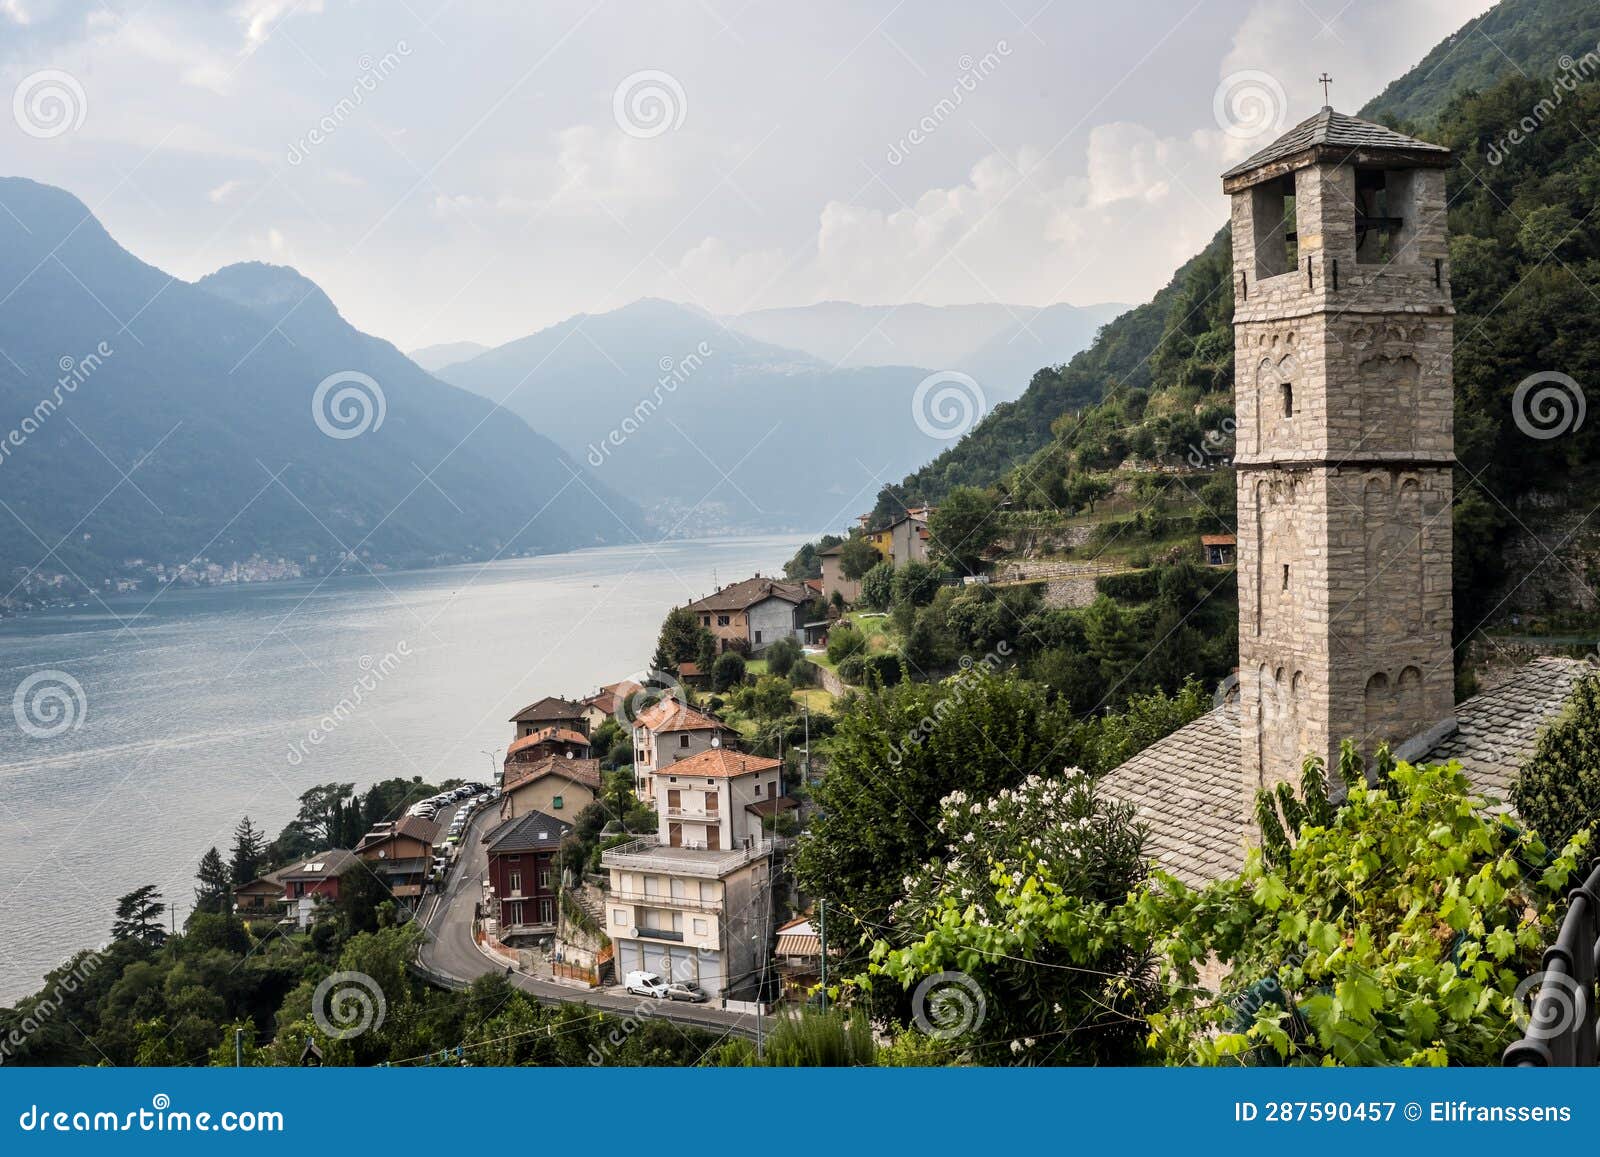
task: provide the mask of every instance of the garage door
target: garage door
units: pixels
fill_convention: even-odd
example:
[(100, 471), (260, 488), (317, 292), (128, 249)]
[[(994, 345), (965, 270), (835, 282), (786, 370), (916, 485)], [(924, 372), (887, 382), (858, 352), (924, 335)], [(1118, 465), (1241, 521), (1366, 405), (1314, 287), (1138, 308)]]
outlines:
[(618, 980), (624, 979), (629, 972), (641, 970), (641, 959), (640, 944), (636, 941), (625, 941), (617, 941), (618, 951)]

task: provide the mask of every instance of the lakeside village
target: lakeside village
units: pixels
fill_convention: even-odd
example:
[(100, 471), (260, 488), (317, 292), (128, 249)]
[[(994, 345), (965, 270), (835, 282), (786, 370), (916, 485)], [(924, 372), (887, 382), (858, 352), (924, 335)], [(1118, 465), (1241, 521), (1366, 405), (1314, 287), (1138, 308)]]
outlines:
[[(652, 670), (602, 687), (583, 699), (548, 694), (517, 711), (496, 784), (447, 782), (435, 795), (410, 803), (401, 819), (376, 822), (350, 848), (321, 848), (233, 890), (237, 915), (304, 930), (338, 912), (342, 883), (375, 874), (404, 915), (420, 918), (436, 941), (452, 919), (470, 920), (478, 974), (508, 969), (582, 989), (619, 986), (634, 995), (738, 1009), (807, 999), (819, 982), (825, 929), (814, 902), (797, 888), (787, 864), (812, 812), (809, 789), (824, 772), (811, 750), (812, 727), (826, 733), (833, 699), (864, 679), (871, 657), (864, 625), (883, 614), (859, 610), (863, 572), (876, 566), (931, 574), (927, 507), (873, 531), (862, 530), (816, 553), (819, 577), (790, 580), (756, 574), (671, 611)], [(464, 889), (473, 903), (456, 908), (444, 899)], [(830, 647), (830, 633), (846, 637), (849, 654)]]

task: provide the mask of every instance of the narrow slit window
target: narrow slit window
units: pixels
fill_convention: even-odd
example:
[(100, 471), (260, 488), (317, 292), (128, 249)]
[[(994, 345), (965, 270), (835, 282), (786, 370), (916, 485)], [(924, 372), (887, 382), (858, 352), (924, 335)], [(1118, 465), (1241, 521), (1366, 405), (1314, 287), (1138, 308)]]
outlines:
[(1286, 591), (1289, 589), (1290, 577), (1290, 565), (1286, 563), (1282, 567), (1282, 590)]
[(1293, 384), (1283, 383), (1280, 388), (1282, 416), (1286, 418), (1292, 418), (1294, 414)]

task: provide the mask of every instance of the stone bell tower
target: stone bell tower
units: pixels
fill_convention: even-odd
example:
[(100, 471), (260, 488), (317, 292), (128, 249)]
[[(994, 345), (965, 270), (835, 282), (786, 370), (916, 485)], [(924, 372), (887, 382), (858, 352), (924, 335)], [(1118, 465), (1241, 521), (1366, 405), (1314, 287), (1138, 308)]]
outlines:
[(1342, 739), (1354, 738), (1363, 751), (1453, 729), (1451, 514), (1453, 448), (1452, 331), (1444, 171), (1451, 163), (1449, 150), (1325, 108), (1222, 177), (1232, 203), (1242, 778), (1248, 803), (1257, 789), (1283, 780), (1298, 785), (1301, 762), (1311, 752), (1335, 761)]

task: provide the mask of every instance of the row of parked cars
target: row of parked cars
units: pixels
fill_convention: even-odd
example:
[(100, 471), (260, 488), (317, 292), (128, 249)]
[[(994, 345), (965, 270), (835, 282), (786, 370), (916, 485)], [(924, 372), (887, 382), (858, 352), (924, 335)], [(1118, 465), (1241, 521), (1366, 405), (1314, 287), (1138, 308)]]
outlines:
[(630, 994), (658, 999), (684, 1001), (698, 1003), (707, 1001), (707, 993), (696, 984), (686, 981), (668, 981), (657, 974), (645, 971), (631, 971), (624, 978), (624, 990)]

